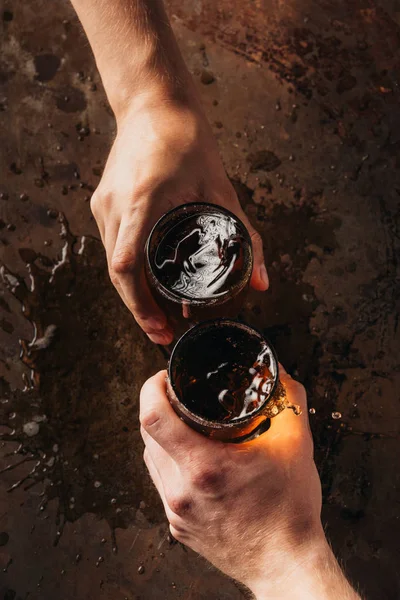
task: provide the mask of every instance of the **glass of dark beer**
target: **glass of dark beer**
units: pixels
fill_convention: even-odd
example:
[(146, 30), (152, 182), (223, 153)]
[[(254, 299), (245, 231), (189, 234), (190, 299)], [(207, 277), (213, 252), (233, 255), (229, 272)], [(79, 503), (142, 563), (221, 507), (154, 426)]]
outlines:
[(181, 325), (180, 330), (186, 330), (190, 325), (208, 319), (225, 316), (230, 317), (236, 316), (242, 306), (250, 281), (253, 264), (253, 258), (251, 238), (245, 226), (234, 214), (218, 205), (205, 203), (189, 203), (177, 207), (166, 214), (156, 223), (147, 240), (145, 254), (145, 267), (147, 280), (154, 297), (167, 314), (173, 325)]
[(279, 379), (279, 366), (275, 351), (263, 335), (254, 329), (242, 323), (229, 319), (218, 319), (204, 322), (193, 327), (182, 336), (173, 349), (169, 362), (167, 388), (169, 399), (175, 411), (189, 426), (211, 438), (227, 441), (243, 441), (268, 428), (269, 420), (286, 407), (286, 393)]

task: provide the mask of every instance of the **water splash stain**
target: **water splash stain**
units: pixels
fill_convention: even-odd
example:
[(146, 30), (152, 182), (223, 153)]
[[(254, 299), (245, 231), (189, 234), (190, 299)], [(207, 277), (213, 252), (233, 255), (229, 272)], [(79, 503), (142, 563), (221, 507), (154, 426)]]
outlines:
[[(33, 325), (33, 339), (20, 341), (21, 360), (28, 368), (23, 389), (12, 390), (6, 379), (0, 379), (0, 436), (3, 442), (17, 442), (3, 471), (15, 470), (16, 478), (9, 491), (21, 486), (26, 490), (41, 484), (42, 488), (38, 510), (42, 515), (49, 500), (59, 499), (57, 542), (60, 538), (64, 524), (90, 512), (106, 519), (113, 530), (133, 523), (145, 527), (163, 520), (163, 512), (142, 460), (142, 446), (138, 425), (138, 399), (140, 386), (151, 373), (146, 365), (153, 365), (153, 372), (164, 367), (164, 362), (156, 347), (146, 340), (120, 301), (109, 281), (101, 243), (94, 238), (76, 237), (70, 232), (65, 216), (59, 215), (62, 243), (61, 256), (54, 261), (43, 255), (21, 250), (28, 263), (29, 284), (19, 275), (1, 266), (1, 277), (7, 293), (18, 300), (24, 316)], [(22, 477), (17, 477), (26, 462), (28, 466)]]

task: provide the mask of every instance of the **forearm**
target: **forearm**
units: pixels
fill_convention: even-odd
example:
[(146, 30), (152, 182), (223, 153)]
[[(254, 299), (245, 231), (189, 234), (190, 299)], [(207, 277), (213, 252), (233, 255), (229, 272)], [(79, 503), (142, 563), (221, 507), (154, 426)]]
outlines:
[(139, 96), (151, 95), (155, 90), (167, 98), (172, 98), (178, 102), (185, 102), (194, 96), (192, 81), (184, 63), (163, 5), (162, 0), (71, 0), (85, 30), (95, 56), (97, 65), (111, 106), (116, 115), (123, 113), (134, 99)]
[(321, 541), (321, 545), (316, 545), (314, 549), (308, 553), (304, 559), (294, 562), (294, 566), (286, 570), (282, 563), (282, 572), (276, 574), (276, 581), (258, 579), (250, 584), (251, 589), (255, 593), (257, 600), (339, 600), (361, 600), (360, 596), (351, 586), (340, 567), (331, 549), (326, 541)]

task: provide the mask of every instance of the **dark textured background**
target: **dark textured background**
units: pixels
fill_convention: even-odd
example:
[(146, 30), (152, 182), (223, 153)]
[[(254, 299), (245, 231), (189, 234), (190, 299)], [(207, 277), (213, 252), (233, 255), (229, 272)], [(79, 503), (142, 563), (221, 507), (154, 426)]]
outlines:
[[(270, 292), (251, 295), (243, 315), (271, 338), (284, 365), (306, 385), (314, 414), (310, 416), (324, 492), (324, 522), (335, 550), (350, 576), (370, 598), (399, 599), (400, 478), (399, 473), (399, 345), (398, 341), (400, 146), (399, 67), (400, 5), (393, 0), (327, 0), (251, 1), (173, 0), (167, 4), (181, 48), (198, 85), (228, 173), (250, 218), (263, 237), (271, 282)], [(165, 364), (164, 356), (138, 330), (108, 281), (104, 255), (87, 201), (98, 182), (115, 129), (90, 50), (68, 2), (2, 1), (0, 76), (1, 141), (0, 246), (3, 284), (0, 299), (0, 399), (1, 467), (24, 462), (0, 476), (0, 598), (39, 600), (141, 599), (234, 600), (244, 594), (189, 551), (168, 541), (164, 514), (144, 468), (137, 424), (138, 391), (145, 378)], [(39, 340), (31, 345), (34, 322)]]

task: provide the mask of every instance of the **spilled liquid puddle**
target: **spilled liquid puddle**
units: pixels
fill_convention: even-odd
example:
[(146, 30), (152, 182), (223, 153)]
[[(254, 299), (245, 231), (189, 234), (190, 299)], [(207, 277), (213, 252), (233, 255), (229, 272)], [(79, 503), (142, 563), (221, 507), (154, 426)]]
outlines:
[(138, 427), (138, 402), (140, 387), (146, 378), (166, 364), (154, 345), (146, 341), (109, 282), (102, 246), (98, 240), (83, 237), (77, 238), (70, 232), (66, 219), (60, 214), (59, 223), (63, 251), (56, 261), (27, 249), (20, 249), (21, 256), (28, 261), (29, 283), (3, 266), (0, 274), (7, 291), (19, 301), (24, 316), (33, 326), (32, 340), (20, 340), (21, 360), (29, 369), (25, 375), (23, 389), (13, 391), (5, 379), (0, 379), (0, 429), (2, 442), (17, 442), (17, 445), (3, 444), (8, 453), (5, 470), (15, 473), (15, 481), (9, 488), (10, 495), (15, 488), (23, 487), (26, 491), (35, 486), (42, 493), (38, 513), (45, 514), (47, 502), (58, 498), (58, 528), (55, 544), (60, 539), (64, 524), (90, 512), (106, 519), (113, 530), (133, 524), (146, 527), (163, 520), (163, 512), (142, 460), (142, 444)]

